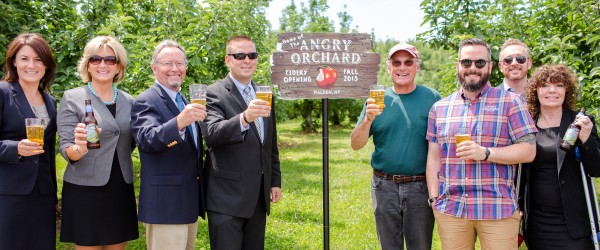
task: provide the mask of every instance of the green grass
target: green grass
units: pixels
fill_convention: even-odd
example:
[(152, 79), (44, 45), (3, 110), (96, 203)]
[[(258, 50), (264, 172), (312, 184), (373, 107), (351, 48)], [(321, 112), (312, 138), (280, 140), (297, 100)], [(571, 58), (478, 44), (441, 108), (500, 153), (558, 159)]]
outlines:
[[(271, 215), (267, 218), (266, 249), (323, 249), (323, 225), (322, 158), (322, 134), (301, 134), (298, 120), (278, 124), (283, 196), (280, 202), (271, 205)], [(330, 222), (330, 249), (379, 249), (371, 205), (370, 190), (370, 183), (372, 172), (370, 165), (370, 155), (373, 150), (373, 145), (370, 141), (363, 149), (354, 152), (350, 147), (350, 134), (354, 124), (329, 128), (329, 152)], [(196, 249), (210, 249), (208, 234), (207, 222), (200, 219)], [(139, 223), (140, 238), (129, 243), (126, 249), (145, 249), (145, 230), (141, 223)], [(57, 156), (59, 198), (62, 187), (62, 177), (66, 163), (61, 156)], [(139, 189), (139, 158), (136, 151), (133, 156), (136, 177), (135, 181), (136, 195)], [(435, 228), (432, 249), (441, 249), (441, 244)], [(59, 242), (56, 249), (74, 249), (74, 245)]]

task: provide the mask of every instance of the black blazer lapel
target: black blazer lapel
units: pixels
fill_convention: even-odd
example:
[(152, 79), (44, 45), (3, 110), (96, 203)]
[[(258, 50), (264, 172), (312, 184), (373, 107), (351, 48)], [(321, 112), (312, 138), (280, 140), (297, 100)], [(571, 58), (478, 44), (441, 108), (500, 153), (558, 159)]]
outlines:
[[(235, 85), (233, 81), (229, 75), (224, 79), (226, 79), (225, 84), (226, 82), (225, 86), (228, 90), (230, 95), (235, 101), (239, 107), (241, 112), (245, 111), (248, 107), (242, 95), (239, 90)], [(250, 123), (250, 129), (252, 129), (258, 140), (260, 143), (260, 138), (255, 124), (254, 123)], [(251, 81), (253, 88), (255, 87), (255, 82)], [(264, 118), (263, 121), (265, 120)]]
[(227, 89), (230, 95), (235, 101), (241, 111), (247, 110), (247, 106), (243, 97), (242, 94), (235, 85), (233, 81), (230, 77), (229, 74), (225, 79), (225, 86)]
[(23, 90), (18, 82), (12, 82), (11, 85), (12, 85), (13, 97), (15, 102), (19, 107), (20, 110), (24, 117), (25, 118), (35, 118), (35, 115), (28, 102)]

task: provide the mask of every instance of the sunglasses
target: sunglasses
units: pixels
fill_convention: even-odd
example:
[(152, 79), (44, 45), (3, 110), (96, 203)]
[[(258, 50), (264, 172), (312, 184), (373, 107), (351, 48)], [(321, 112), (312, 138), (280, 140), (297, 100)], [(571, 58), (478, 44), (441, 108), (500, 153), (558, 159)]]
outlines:
[(257, 58), (258, 57), (258, 53), (256, 52), (253, 52), (249, 53), (240, 53), (228, 54), (226, 55), (231, 56), (237, 60), (243, 60), (247, 57), (251, 60), (253, 60)]
[(512, 64), (515, 59), (519, 64), (523, 64), (527, 61), (527, 57), (525, 56), (520, 55), (515, 57), (509, 56), (504, 58), (503, 61), (506, 64)]
[(407, 60), (403, 62), (398, 60), (394, 60), (390, 63), (395, 67), (399, 67), (403, 64), (406, 66), (404, 67), (409, 67), (413, 66), (415, 62), (412, 60)]
[(476, 60), (466, 59), (461, 59), (463, 60), (459, 60), (460, 64), (465, 68), (470, 68), (474, 61), (476, 67), (481, 70), (484, 66), (485, 67), (488, 62), (487, 60), (481, 59)]
[(97, 65), (101, 64), (102, 61), (104, 61), (106, 65), (116, 65), (118, 61), (116, 57), (114, 56), (109, 56), (103, 57), (96, 55), (89, 57), (89, 63), (93, 65)]

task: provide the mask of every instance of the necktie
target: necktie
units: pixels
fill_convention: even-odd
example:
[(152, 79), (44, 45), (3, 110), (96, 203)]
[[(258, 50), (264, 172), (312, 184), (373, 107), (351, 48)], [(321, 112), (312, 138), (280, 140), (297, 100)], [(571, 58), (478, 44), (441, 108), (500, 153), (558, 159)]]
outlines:
[[(262, 128), (263, 126), (261, 117), (257, 117), (254, 122), (257, 129), (260, 140), (263, 141), (263, 133)], [(251, 90), (250, 86), (246, 86), (243, 91), (244, 93), (244, 97), (247, 105), (249, 105), (250, 101), (254, 99), (251, 94)]]
[[(184, 109), (185, 105), (183, 101), (183, 99), (180, 93), (177, 93), (176, 98), (177, 105), (180, 112)], [(188, 125), (187, 128), (191, 136), (191, 140), (193, 141), (194, 136), (193, 129), (191, 125)], [(194, 143), (195, 145), (195, 142)]]

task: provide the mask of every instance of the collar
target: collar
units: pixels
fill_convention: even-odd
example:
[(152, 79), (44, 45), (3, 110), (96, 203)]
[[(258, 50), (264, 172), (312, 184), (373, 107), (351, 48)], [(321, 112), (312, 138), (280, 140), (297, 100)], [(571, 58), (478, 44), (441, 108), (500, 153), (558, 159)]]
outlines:
[(512, 90), (512, 88), (506, 83), (506, 79), (504, 78), (502, 82), (502, 89), (506, 91), (514, 92), (514, 90)]
[(174, 103), (178, 103), (176, 101), (176, 96), (178, 92), (175, 91), (169, 88), (168, 88), (162, 84), (157, 81), (154, 82), (163, 89), (169, 96), (171, 100), (173, 100)]
[(464, 94), (464, 89), (462, 86), (459, 93), (461, 98), (466, 101), (468, 101), (472, 102), (478, 100), (481, 96), (485, 95), (490, 88), (491, 87), (490, 82), (487, 82), (482, 89), (477, 95), (475, 99), (473, 100), (468, 99)]
[(240, 93), (244, 93), (243, 92), (246, 87), (246, 86), (250, 86), (251, 92), (249, 93), (255, 93), (254, 89), (251, 83), (252, 83), (252, 81), (247, 85), (244, 84), (239, 81), (232, 76), (230, 72), (229, 76), (236, 87), (239, 91)]

